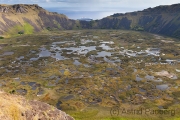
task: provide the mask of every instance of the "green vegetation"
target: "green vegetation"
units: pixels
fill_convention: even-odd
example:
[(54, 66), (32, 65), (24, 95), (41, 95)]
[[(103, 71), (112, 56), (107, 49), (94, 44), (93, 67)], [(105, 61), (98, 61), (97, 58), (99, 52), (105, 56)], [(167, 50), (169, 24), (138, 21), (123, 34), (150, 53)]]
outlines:
[(73, 30), (83, 29), (81, 27), (81, 25), (79, 21), (75, 21), (75, 25), (73, 26)]
[(22, 35), (23, 33), (24, 35), (24, 31), (19, 31), (18, 34)]
[(47, 27), (45, 28), (49, 31), (51, 31), (53, 30), (49, 27)]
[(98, 114), (98, 111), (96, 110), (91, 110), (87, 111), (82, 111), (76, 112), (72, 112), (72, 115), (70, 112), (71, 116), (72, 116), (77, 120), (83, 120), (87, 119), (85, 120), (91, 119)]
[(4, 39), (4, 37), (0, 36), (0, 39)]
[[(28, 99), (34, 99), (42, 101), (57, 107), (66, 112), (78, 120), (112, 120), (110, 119), (119, 120), (151, 120), (151, 118), (154, 120), (162, 119), (167, 120), (179, 119), (180, 115), (178, 109), (180, 105), (175, 103), (180, 102), (179, 95), (180, 73), (175, 69), (179, 70), (180, 66), (179, 62), (174, 62), (171, 64), (167, 63), (166, 59), (174, 60), (178, 60), (180, 55), (179, 40), (172, 38), (142, 32), (121, 30), (87, 30), (51, 31), (46, 31), (38, 34), (30, 35), (21, 35), (7, 39), (2, 39), (0, 45), (1, 50), (0, 63), (0, 88), (7, 92), (14, 94), (19, 94), (24, 96)], [(111, 109), (115, 106), (121, 106), (118, 108), (136, 109), (145, 108), (155, 110), (159, 109), (159, 107), (163, 107), (163, 109), (173, 110), (175, 109), (177, 113), (173, 116), (167, 115), (152, 115), (120, 114), (117, 116), (111, 116)], [(146, 54), (148, 53), (146, 52), (152, 48), (160, 49), (160, 53), (159, 56)], [(162, 90), (155, 87), (159, 85), (168, 85), (169, 89)], [(166, 70), (165, 75), (156, 73)], [(171, 76), (178, 77), (171, 80)], [(135, 56), (131, 53), (140, 53)]]
[(58, 28), (58, 29), (62, 29), (61, 25), (56, 21), (55, 20), (53, 21), (54, 23)]
[(32, 27), (29, 23), (25, 23), (22, 25), (17, 25), (9, 29), (8, 32), (4, 33), (8, 36), (17, 36), (19, 33), (19, 35), (26, 34), (33, 34), (34, 32), (34, 30), (33, 25)]
[(28, 23), (25, 23), (23, 26), (24, 34), (32, 34), (34, 32), (34, 28)]
[(144, 28), (141, 26), (136, 26), (132, 28), (132, 30), (139, 31), (144, 31)]

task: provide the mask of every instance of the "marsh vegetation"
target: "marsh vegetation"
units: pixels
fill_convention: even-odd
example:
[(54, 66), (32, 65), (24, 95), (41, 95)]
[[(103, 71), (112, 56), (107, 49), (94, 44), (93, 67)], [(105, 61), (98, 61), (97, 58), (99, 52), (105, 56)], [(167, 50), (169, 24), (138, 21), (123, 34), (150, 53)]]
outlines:
[[(16, 38), (2, 39), (0, 41), (0, 88), (13, 94), (19, 94), (24, 96), (29, 99), (36, 99), (50, 104), (65, 111), (77, 119), (111, 119), (110, 109), (115, 106), (138, 109), (140, 108), (163, 109), (176, 109), (176, 115), (172, 116), (166, 115), (162, 116), (154, 115), (154, 119), (162, 118), (167, 119), (179, 117), (178, 111), (180, 99), (180, 40), (142, 32), (115, 30), (77, 30), (75, 31), (50, 31), (45, 33), (30, 35), (22, 35)], [(130, 119), (134, 117), (139, 118), (148, 118), (149, 116), (144, 115), (140, 116), (136, 115), (128, 116), (127, 114), (123, 114), (118, 117)]]

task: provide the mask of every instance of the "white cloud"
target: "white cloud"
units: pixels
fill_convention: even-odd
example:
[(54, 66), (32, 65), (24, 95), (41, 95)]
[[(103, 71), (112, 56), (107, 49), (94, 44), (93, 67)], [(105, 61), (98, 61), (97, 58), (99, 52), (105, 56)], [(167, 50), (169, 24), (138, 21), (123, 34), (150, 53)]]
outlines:
[(129, 12), (146, 9), (146, 8), (153, 7), (161, 5), (168, 5), (175, 4), (180, 2), (180, 0), (0, 0), (0, 3), (3, 4), (14, 4), (23, 3), (34, 4), (38, 4), (42, 7), (48, 8), (57, 7), (57, 11), (60, 7), (63, 12), (63, 10), (74, 11), (99, 11), (104, 12), (104, 16), (105, 14), (114, 13), (120, 13)]

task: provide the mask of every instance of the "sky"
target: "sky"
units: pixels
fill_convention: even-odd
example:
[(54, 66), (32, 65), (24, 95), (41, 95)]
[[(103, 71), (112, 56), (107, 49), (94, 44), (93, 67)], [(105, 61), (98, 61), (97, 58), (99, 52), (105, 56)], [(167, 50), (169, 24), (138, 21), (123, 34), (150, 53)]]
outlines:
[(100, 19), (107, 16), (111, 15), (115, 13), (121, 13), (137, 11), (145, 9), (151, 7), (155, 7), (161, 5), (168, 5), (180, 3), (180, 0), (0, 0), (0, 4), (37, 4), (42, 7), (52, 12), (56, 12), (61, 13), (67, 15), (70, 19), (89, 18), (96, 19)]

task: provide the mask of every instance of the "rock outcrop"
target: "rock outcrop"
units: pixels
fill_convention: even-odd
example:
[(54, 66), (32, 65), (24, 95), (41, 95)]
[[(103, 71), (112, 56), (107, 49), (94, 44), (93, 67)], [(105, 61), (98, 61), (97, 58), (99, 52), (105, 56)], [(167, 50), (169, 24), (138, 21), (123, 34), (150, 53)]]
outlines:
[(0, 12), (4, 13), (8, 13), (9, 7), (5, 6), (0, 6)]
[(25, 6), (18, 5), (14, 5), (13, 8), (17, 13), (24, 13), (28, 12), (27, 8), (23, 7)]
[(74, 120), (74, 118), (65, 113), (66, 112), (61, 111), (54, 107), (42, 102), (36, 101), (29, 101), (24, 98), (24, 97), (16, 95), (8, 94), (4, 92), (0, 91), (0, 120), (37, 120)]
[(0, 12), (3, 13), (27, 13), (29, 8), (36, 7), (34, 8), (41, 10), (39, 9), (43, 9), (43, 8), (38, 6), (38, 5), (35, 4), (31, 5), (17, 4), (13, 5), (0, 5)]

